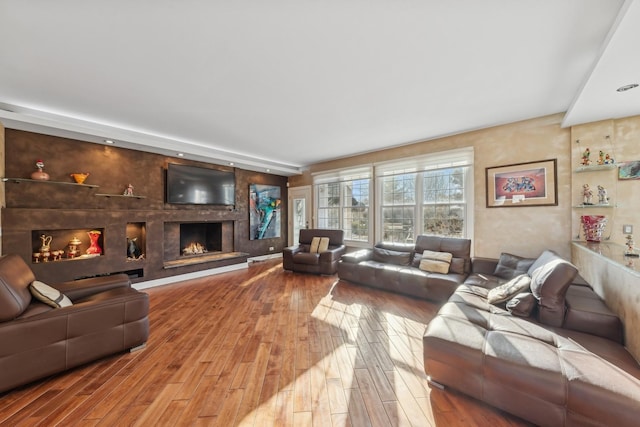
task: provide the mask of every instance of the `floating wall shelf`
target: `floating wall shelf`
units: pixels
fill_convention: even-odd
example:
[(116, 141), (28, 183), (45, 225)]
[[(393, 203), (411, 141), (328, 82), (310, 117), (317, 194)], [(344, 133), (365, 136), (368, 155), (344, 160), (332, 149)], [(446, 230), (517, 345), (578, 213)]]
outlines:
[(613, 169), (617, 168), (617, 164), (603, 164), (603, 165), (581, 166), (575, 169), (574, 172), (576, 173), (585, 172), (596, 171)]
[(82, 184), (70, 182), (51, 181), (47, 180), (37, 180), (22, 178), (2, 178), (2, 182), (10, 182), (18, 184), (23, 182), (38, 183), (54, 184), (61, 185), (67, 185), (83, 187), (90, 188), (98, 188), (98, 185)]
[(142, 199), (146, 198), (146, 196), (134, 195), (130, 195), (114, 194), (96, 193), (95, 196), (104, 197), (109, 197), (107, 198), (114, 197), (129, 198)]

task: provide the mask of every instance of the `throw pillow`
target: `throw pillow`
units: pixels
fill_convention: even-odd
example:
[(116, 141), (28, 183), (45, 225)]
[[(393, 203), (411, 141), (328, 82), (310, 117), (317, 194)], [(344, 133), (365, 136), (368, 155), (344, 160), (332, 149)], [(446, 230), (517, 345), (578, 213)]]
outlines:
[(317, 252), (320, 253), (327, 251), (328, 249), (330, 239), (327, 237), (321, 237), (320, 240), (318, 247)]
[(73, 305), (69, 298), (56, 289), (42, 282), (36, 280), (31, 283), (29, 287), (31, 293), (36, 299), (52, 307), (57, 308), (65, 307)]
[(311, 253), (317, 253), (318, 251), (319, 246), (320, 242), (320, 238), (318, 237), (313, 237), (309, 251)]
[(490, 304), (498, 304), (508, 300), (514, 296), (529, 289), (531, 282), (531, 278), (526, 274), (522, 274), (517, 276), (509, 281), (497, 287), (490, 290), (487, 296), (487, 299)]
[(502, 253), (494, 272), (493, 275), (501, 278), (509, 280), (524, 273), (527, 273), (530, 266), (534, 263), (535, 259), (525, 258), (507, 253)]
[(506, 308), (511, 314), (522, 317), (529, 317), (537, 304), (537, 300), (531, 292), (525, 292), (518, 294), (507, 302)]
[(449, 270), (452, 258), (453, 257), (451, 253), (443, 252), (438, 252), (434, 251), (424, 250), (420, 263), (419, 268), (424, 271), (436, 273), (447, 274)]

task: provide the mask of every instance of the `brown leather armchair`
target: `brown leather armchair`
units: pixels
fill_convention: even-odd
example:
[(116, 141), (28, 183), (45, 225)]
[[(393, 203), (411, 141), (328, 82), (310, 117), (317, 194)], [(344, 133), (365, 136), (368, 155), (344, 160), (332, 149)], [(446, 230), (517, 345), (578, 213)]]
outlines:
[[(346, 251), (346, 247), (344, 243), (344, 230), (316, 229), (301, 229), (299, 235), (299, 245), (288, 247), (283, 250), (283, 269), (292, 271), (330, 275), (337, 273), (337, 266), (341, 257)], [(327, 249), (319, 253), (310, 252), (314, 236), (320, 238), (325, 237), (329, 239), (329, 243)]]
[(73, 305), (55, 308), (32, 295), (30, 287), (36, 279), (32, 271), (23, 259), (16, 255), (7, 255), (0, 258), (0, 357), (0, 393), (16, 387), (75, 367), (106, 356), (140, 347), (145, 344), (149, 335), (149, 322), (148, 318), (149, 302), (148, 295), (132, 288), (127, 274), (97, 277), (58, 284), (46, 283), (67, 297)]

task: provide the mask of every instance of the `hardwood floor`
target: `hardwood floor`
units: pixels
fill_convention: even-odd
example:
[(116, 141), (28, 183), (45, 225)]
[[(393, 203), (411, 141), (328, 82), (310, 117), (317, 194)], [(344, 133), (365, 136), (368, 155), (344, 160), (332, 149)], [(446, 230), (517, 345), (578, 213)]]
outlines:
[(149, 289), (151, 336), (144, 350), (114, 356), (4, 394), (0, 396), (0, 425), (40, 425), (121, 426), (125, 425), (210, 426), (305, 426), (523, 426), (529, 424), (460, 394), (429, 387), (423, 367), (421, 338), (425, 327), (439, 307), (431, 303), (338, 281), (337, 277), (317, 276), (283, 271), (280, 260), (252, 263), (248, 269)]

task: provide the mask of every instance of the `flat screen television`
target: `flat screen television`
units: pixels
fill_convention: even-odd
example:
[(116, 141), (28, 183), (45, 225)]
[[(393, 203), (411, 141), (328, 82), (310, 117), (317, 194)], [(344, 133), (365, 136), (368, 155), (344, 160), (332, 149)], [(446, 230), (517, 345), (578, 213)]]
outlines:
[(235, 173), (232, 171), (224, 171), (188, 165), (169, 163), (166, 174), (166, 197), (167, 203), (172, 204), (215, 205), (235, 206)]

